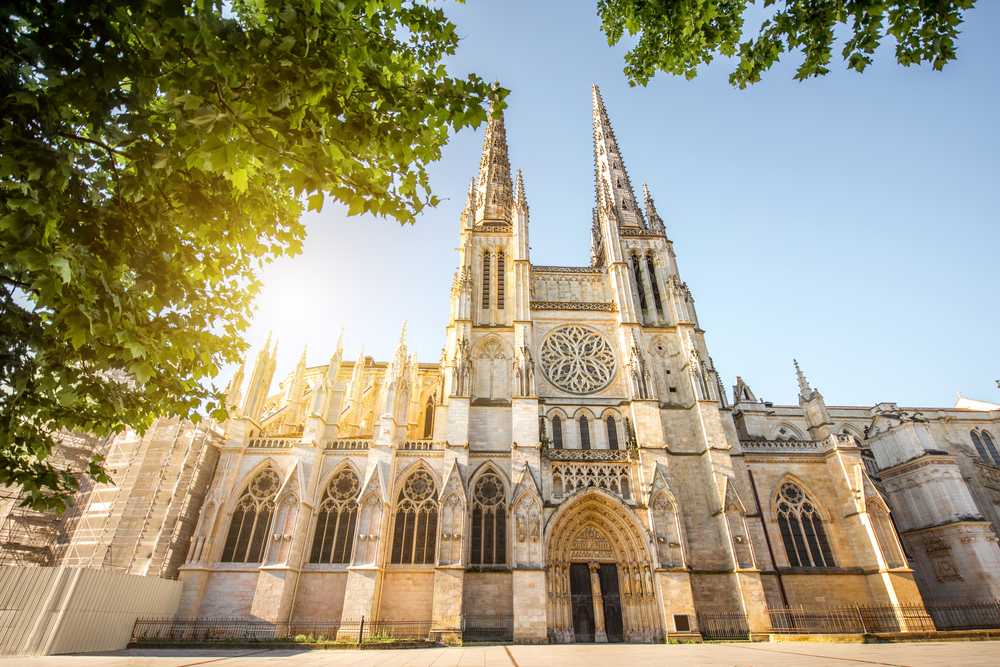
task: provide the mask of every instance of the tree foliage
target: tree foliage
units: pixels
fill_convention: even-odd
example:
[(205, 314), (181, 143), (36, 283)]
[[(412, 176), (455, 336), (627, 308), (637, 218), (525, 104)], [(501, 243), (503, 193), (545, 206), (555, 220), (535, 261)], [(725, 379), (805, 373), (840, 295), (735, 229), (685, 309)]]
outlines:
[[(503, 96), (476, 76), (452, 77), (442, 61), (458, 47), (456, 29), (441, 10), (415, 0), (132, 0), (14, 0), (0, 22), (0, 484), (22, 486), (34, 508), (60, 508), (78, 483), (49, 459), (54, 436), (65, 429), (104, 436), (129, 428), (142, 431), (159, 415), (222, 414), (218, 392), (206, 382), (240, 355), (260, 266), (276, 257), (298, 252), (303, 237), (302, 208), (321, 209), (325, 196), (346, 204), (350, 214), (368, 213), (410, 223), (425, 206), (436, 204), (426, 170), (454, 130), (483, 121), (488, 99)], [(92, 460), (89, 473), (106, 481), (101, 459)]]
[(638, 39), (627, 53), (625, 72), (631, 84), (646, 85), (657, 71), (694, 78), (700, 65), (710, 63), (717, 54), (737, 59), (736, 69), (730, 75), (730, 83), (741, 88), (753, 84), (787, 52), (800, 51), (804, 58), (794, 77), (799, 80), (828, 74), (836, 35), (846, 35), (840, 54), (848, 67), (862, 73), (871, 62), (873, 55), (887, 35), (895, 39), (895, 56), (898, 63), (905, 66), (928, 63), (937, 71), (956, 57), (956, 40), (966, 11), (975, 6), (975, 0), (762, 0), (764, 17), (755, 36), (744, 37), (746, 16), (757, 3), (753, 0), (598, 0), (598, 12), (610, 46), (618, 43), (627, 34)]

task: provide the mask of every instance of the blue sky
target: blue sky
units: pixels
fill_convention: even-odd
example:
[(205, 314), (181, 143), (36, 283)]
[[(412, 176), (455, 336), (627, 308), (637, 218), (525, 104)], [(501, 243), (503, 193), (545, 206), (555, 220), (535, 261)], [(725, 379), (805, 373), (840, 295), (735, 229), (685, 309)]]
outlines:
[[(881, 400), (921, 406), (951, 406), (957, 394), (999, 401), (1000, 263), (1000, 156), (1000, 55), (994, 29), (1000, 24), (1000, 3), (984, 2), (967, 17), (956, 60), (941, 72), (896, 66), (890, 43), (863, 76), (834, 62), (830, 76), (801, 83), (791, 78), (800, 57), (794, 54), (748, 91), (731, 88), (726, 80), (732, 64), (720, 58), (691, 81), (660, 74), (645, 88), (630, 88), (622, 73), (624, 48), (608, 48), (592, 2), (470, 1), (465, 5), (444, 4), (464, 39), (451, 65), (456, 73), (475, 72), (511, 89), (506, 116), (512, 166), (523, 169), (531, 212), (531, 257), (538, 264), (588, 264), (593, 185), (590, 84), (600, 84), (634, 186), (648, 181), (678, 254), (681, 274), (693, 291), (710, 350), (728, 388), (739, 373), (761, 397), (781, 404), (796, 401), (793, 356), (831, 404), (870, 404)], [(409, 342), (423, 361), (437, 361), (443, 341), (460, 212), (467, 183), (477, 171), (483, 128), (457, 134), (432, 170), (432, 187), (446, 201), (411, 225), (346, 216), (343, 209), (330, 206), (306, 218), (309, 234), (302, 255), (271, 265), (248, 340), (258, 347), (271, 328), (281, 337), (278, 375), (291, 369), (306, 344), (310, 364), (323, 363), (333, 351), (340, 326), (345, 327), (345, 355), (351, 359), (361, 350), (385, 360), (393, 350), (403, 320), (408, 320)]]

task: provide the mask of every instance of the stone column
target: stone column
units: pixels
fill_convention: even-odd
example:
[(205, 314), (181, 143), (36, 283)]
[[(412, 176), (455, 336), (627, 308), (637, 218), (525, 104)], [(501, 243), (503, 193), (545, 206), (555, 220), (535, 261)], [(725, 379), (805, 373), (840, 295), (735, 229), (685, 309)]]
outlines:
[(590, 573), (595, 626), (595, 642), (600, 643), (606, 643), (607, 641), (603, 608), (603, 600), (599, 575), (600, 564), (592, 562), (588, 564)]

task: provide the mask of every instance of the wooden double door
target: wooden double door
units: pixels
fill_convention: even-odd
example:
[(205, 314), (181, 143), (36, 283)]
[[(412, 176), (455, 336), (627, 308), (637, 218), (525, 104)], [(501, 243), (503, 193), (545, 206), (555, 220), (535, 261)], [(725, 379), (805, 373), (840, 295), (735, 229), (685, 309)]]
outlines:
[(571, 563), (570, 568), (570, 583), (574, 634), (576, 642), (624, 642), (624, 634), (617, 564), (611, 563)]

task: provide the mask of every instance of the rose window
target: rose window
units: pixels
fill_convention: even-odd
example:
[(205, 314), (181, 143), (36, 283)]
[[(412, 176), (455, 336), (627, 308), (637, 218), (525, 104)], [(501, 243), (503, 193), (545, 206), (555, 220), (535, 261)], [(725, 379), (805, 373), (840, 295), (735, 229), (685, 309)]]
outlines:
[(548, 335), (542, 345), (540, 358), (543, 371), (550, 382), (559, 388), (574, 394), (588, 394), (601, 390), (612, 381), (615, 371), (615, 357), (611, 347), (602, 336), (582, 326), (572, 325), (557, 329)]

